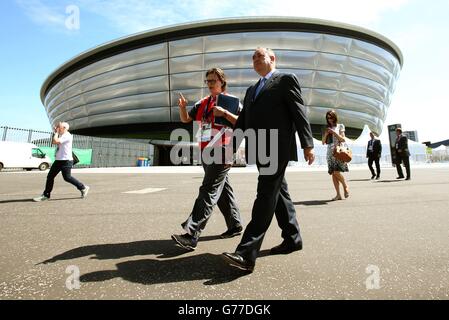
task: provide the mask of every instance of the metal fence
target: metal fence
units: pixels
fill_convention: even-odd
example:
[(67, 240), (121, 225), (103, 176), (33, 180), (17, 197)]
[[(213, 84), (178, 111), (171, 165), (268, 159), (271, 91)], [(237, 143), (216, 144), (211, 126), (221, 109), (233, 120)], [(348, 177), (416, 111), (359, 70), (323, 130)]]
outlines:
[[(150, 163), (153, 163), (154, 150), (154, 146), (147, 143), (134, 140), (103, 138), (79, 135), (73, 134), (73, 148), (86, 149), (92, 149), (92, 164), (84, 167), (130, 167), (137, 166), (137, 159), (140, 157), (148, 158)], [(6, 141), (32, 143), (40, 147), (51, 147), (52, 132), (38, 131), (39, 130), (14, 128), (5, 126), (0, 126), (0, 137), (1, 141)]]

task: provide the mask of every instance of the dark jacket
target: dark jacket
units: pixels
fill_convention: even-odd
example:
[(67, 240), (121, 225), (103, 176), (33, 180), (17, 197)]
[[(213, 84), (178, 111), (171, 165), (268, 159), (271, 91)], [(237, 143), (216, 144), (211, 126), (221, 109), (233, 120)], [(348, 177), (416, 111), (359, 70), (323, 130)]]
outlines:
[(380, 158), (381, 156), (382, 148), (381, 141), (377, 139), (374, 139), (373, 145), (373, 149), (372, 153), (369, 149), (369, 145), (371, 140), (369, 141), (368, 142), (367, 147), (367, 151), (366, 156), (367, 158), (371, 157), (375, 157)]
[[(298, 79), (294, 74), (280, 73), (277, 70), (265, 84), (256, 98), (254, 98), (255, 93), (258, 83), (248, 88), (244, 99), (243, 108), (235, 125), (235, 129), (247, 130), (248, 129), (278, 129), (278, 161), (281, 163), (298, 160), (295, 133), (297, 131), (301, 144), (301, 148), (313, 147), (313, 141), (311, 127), (307, 117), (303, 101), (301, 95), (301, 91)], [(248, 145), (248, 139), (246, 139), (247, 143), (246, 148), (246, 155), (247, 163), (254, 164), (254, 158), (248, 157), (248, 152), (251, 146)], [(262, 143), (266, 143), (267, 155), (270, 148), (269, 131), (266, 135)], [(258, 150), (259, 141), (254, 148)], [(257, 152), (257, 164), (260, 157)], [(254, 143), (254, 141), (249, 140), (249, 143)]]
[(395, 147), (397, 156), (401, 157), (405, 157), (405, 156), (409, 157), (410, 155), (410, 153), (408, 147), (408, 139), (406, 136), (402, 135), (401, 135), (400, 139), (396, 143)]

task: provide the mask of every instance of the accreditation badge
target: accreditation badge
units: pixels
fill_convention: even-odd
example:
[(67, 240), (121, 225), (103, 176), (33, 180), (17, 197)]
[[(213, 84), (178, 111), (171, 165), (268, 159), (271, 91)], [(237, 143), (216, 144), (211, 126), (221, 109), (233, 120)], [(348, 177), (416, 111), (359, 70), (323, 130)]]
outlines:
[(201, 128), (201, 142), (207, 142), (211, 141), (212, 137), (212, 123), (208, 122), (204, 122), (206, 123), (202, 123)]

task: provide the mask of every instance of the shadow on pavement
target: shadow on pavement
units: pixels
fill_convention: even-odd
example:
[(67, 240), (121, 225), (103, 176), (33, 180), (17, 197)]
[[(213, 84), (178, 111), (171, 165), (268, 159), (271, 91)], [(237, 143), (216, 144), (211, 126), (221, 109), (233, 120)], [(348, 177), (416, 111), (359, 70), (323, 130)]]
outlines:
[(126, 281), (147, 285), (201, 280), (205, 280), (204, 285), (213, 285), (227, 283), (249, 274), (248, 273), (229, 266), (221, 255), (217, 255), (206, 253), (198, 255), (166, 260), (145, 259), (141, 260), (128, 261), (116, 264), (117, 270), (103, 270), (85, 274), (80, 276), (80, 282), (101, 282), (117, 278), (121, 278)]
[(34, 201), (30, 198), (26, 199), (20, 199), (6, 200), (2, 200), (1, 199), (0, 204), (11, 203), (29, 202), (33, 202)]
[(78, 258), (91, 256), (91, 259), (105, 260), (112, 259), (118, 259), (128, 257), (147, 255), (159, 255), (158, 258), (166, 258), (175, 257), (187, 253), (188, 251), (177, 246), (175, 244), (173, 240), (146, 240), (140, 241), (126, 243), (106, 244), (92, 245), (75, 248), (55, 256), (38, 264), (43, 264), (54, 263), (58, 261), (76, 259)]
[(390, 183), (401, 182), (405, 180), (396, 179), (398, 180), (394, 179), (396, 180), (379, 180), (375, 182), (380, 183)]
[(347, 180), (350, 182), (361, 182), (374, 181), (374, 179), (370, 179), (369, 178), (365, 179), (353, 179)]
[(218, 235), (214, 235), (216, 236), (207, 236), (201, 237), (199, 238), (199, 242), (211, 241), (216, 240), (224, 240)]
[[(1, 199), (0, 204), (11, 203), (21, 203), (30, 202), (34, 202), (32, 198), (27, 198), (25, 199), (20, 199), (6, 200), (2, 200)], [(78, 197), (63, 198), (59, 198), (48, 200), (49, 201), (58, 201), (69, 200), (73, 200), (78, 199), (83, 200), (82, 198), (78, 196)]]
[(306, 201), (294, 202), (295, 207), (296, 205), (313, 206), (326, 205), (330, 202), (333, 202), (330, 200), (309, 200), (311, 201)]

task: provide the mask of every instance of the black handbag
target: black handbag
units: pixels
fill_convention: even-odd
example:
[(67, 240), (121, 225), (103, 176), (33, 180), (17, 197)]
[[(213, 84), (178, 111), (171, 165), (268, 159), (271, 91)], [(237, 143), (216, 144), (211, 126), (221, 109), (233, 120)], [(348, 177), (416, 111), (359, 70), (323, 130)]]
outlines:
[(73, 165), (75, 165), (80, 162), (79, 158), (77, 156), (73, 151), (72, 153), (73, 161)]

